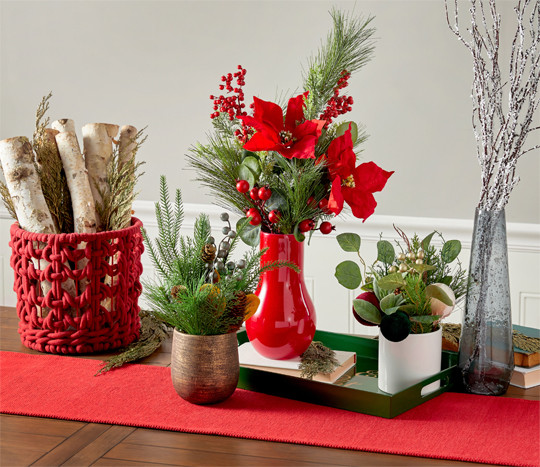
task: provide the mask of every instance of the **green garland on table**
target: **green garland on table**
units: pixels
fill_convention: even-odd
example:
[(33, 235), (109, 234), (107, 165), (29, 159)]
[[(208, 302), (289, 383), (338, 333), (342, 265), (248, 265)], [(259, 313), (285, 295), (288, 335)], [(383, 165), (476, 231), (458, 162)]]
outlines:
[(164, 326), (162, 322), (157, 319), (148, 311), (141, 310), (140, 314), (141, 324), (140, 339), (131, 344), (121, 353), (112, 357), (105, 361), (103, 361), (104, 365), (96, 374), (96, 376), (111, 370), (122, 366), (127, 363), (134, 362), (151, 355), (160, 347), (163, 341), (169, 337), (168, 331)]

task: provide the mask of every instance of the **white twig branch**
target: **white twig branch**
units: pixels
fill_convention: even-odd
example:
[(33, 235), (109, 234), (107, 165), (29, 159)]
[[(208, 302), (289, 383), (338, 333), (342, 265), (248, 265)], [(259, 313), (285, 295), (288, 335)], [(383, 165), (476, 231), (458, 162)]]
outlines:
[[(465, 39), (460, 31), (458, 1), (453, 1), (453, 16), (449, 4), (449, 0), (445, 0), (445, 13), (449, 28), (471, 53), (473, 61), (472, 106), (472, 124), (477, 146), (477, 156), (481, 170), (482, 185), (478, 207), (484, 209), (503, 209), (507, 203), (512, 190), (520, 180), (515, 171), (517, 160), (526, 153), (540, 148), (540, 144), (524, 150), (526, 139), (531, 132), (540, 128), (531, 126), (540, 103), (538, 88), (540, 76), (540, 0), (518, 0), (514, 9), (516, 16), (516, 29), (512, 42), (507, 76), (503, 82), (499, 61), (501, 18), (496, 7), (496, 0), (469, 0), (470, 26), (467, 30), (471, 39)], [(507, 95), (502, 92), (508, 86)]]

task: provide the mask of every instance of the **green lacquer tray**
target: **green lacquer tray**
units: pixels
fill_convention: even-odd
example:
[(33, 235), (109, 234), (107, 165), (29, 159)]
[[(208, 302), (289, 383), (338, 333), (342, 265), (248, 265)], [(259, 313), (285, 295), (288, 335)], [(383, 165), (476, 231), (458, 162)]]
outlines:
[[(314, 339), (334, 350), (353, 351), (357, 353), (356, 376), (350, 382), (343, 385), (318, 382), (300, 378), (241, 367), (238, 387), (244, 389), (296, 400), (388, 418), (392, 418), (433, 398), (444, 392), (457, 388), (458, 374), (456, 353), (442, 351), (442, 370), (437, 374), (400, 392), (392, 395), (379, 390), (377, 378), (362, 374), (378, 369), (378, 340), (317, 330)], [(441, 384), (439, 389), (426, 395), (421, 395), (422, 387), (439, 380)], [(239, 344), (249, 341), (245, 330), (238, 333)]]

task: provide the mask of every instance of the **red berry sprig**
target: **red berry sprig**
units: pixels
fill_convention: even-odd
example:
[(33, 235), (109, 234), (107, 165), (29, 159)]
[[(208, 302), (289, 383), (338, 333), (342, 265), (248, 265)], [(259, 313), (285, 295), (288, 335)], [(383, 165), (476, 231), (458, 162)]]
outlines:
[(326, 127), (332, 123), (333, 119), (352, 110), (352, 106), (354, 102), (352, 96), (340, 96), (340, 90), (348, 86), (348, 81), (351, 75), (345, 70), (343, 70), (335, 88), (334, 89), (334, 95), (330, 98), (325, 109), (318, 119), (326, 121), (325, 126)]
[(246, 199), (251, 203), (253, 207), (248, 209), (245, 209), (246, 217), (250, 218), (250, 224), (256, 226), (261, 224), (267, 228), (271, 232), (275, 233), (276, 228), (272, 225), (279, 222), (281, 214), (277, 211), (273, 210), (269, 213), (266, 212), (264, 208), (266, 201), (271, 198), (272, 192), (268, 186), (249, 188), (249, 183), (245, 180), (238, 180), (236, 184), (237, 191), (243, 194)]
[[(227, 114), (229, 120), (231, 121), (238, 117), (247, 115), (247, 112), (243, 110), (246, 106), (244, 102), (245, 98), (244, 93), (242, 88), (245, 84), (245, 76), (248, 71), (238, 64), (238, 71), (234, 73), (229, 73), (221, 77), (222, 84), (219, 85), (219, 89), (227, 91), (230, 95), (226, 96), (222, 95), (217, 96), (213, 95), (209, 96), (213, 103), (213, 108), (214, 112), (210, 115), (211, 120), (218, 117), (222, 114)], [(234, 133), (237, 138), (245, 144), (250, 130), (242, 121), (242, 129), (237, 129)], [(236, 80), (235, 86), (233, 86), (233, 80)]]

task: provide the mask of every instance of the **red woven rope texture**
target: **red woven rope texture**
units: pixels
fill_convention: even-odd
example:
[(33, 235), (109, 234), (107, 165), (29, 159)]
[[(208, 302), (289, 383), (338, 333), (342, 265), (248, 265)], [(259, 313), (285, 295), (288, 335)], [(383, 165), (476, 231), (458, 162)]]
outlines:
[(144, 250), (141, 232), (142, 222), (132, 217), (132, 225), (127, 229), (91, 234), (39, 234), (28, 232), (13, 224), (10, 232), (12, 253), (10, 262), (15, 274), (14, 290), (17, 294), (17, 311), (19, 318), (19, 332), (24, 345), (35, 350), (56, 353), (88, 353), (104, 351), (125, 346), (137, 339), (140, 329), (138, 298), (142, 290), (139, 278), (142, 272), (141, 255)]

